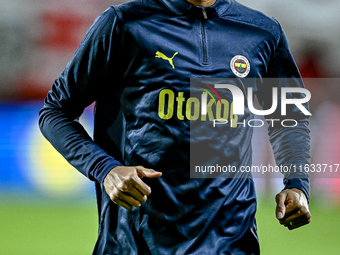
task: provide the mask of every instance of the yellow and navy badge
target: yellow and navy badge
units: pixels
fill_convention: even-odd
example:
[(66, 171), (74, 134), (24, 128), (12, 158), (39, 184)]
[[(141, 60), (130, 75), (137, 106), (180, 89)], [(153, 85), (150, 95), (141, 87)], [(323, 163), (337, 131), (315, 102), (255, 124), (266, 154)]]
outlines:
[(230, 67), (234, 74), (239, 77), (241, 78), (245, 78), (249, 73), (250, 71), (250, 64), (247, 58), (241, 55), (235, 55), (237, 56), (233, 57), (230, 63)]

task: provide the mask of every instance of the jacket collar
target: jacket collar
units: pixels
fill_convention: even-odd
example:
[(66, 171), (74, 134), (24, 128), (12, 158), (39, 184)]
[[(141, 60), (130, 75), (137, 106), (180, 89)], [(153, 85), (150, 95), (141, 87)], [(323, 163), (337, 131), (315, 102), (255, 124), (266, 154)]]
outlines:
[(230, 6), (232, 4), (233, 0), (217, 0), (214, 5), (204, 8), (194, 5), (190, 3), (185, 0), (159, 0), (162, 2), (172, 11), (177, 14), (182, 15), (186, 15), (192, 11), (194, 10), (195, 11), (205, 9), (210, 11), (211, 12), (216, 12), (218, 16), (224, 16), (226, 12)]

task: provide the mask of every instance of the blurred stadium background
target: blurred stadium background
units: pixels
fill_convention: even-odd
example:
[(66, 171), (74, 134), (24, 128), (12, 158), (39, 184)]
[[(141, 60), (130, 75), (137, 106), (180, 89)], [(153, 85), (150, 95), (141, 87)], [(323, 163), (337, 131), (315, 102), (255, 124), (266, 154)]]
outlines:
[[(73, 54), (93, 20), (110, 5), (120, 3), (125, 1), (93, 0), (0, 0), (0, 213), (0, 255), (33, 254), (91, 254), (96, 238), (97, 220), (94, 190), (92, 183), (71, 167), (54, 150), (42, 136), (38, 129), (38, 112), (43, 103), (43, 99), (55, 79), (61, 72)], [(340, 89), (339, 84), (340, 70), (340, 0), (283, 0), (242, 0), (241, 2), (278, 19), (284, 28), (290, 42), (293, 54), (299, 66), (307, 87), (312, 92), (311, 109), (313, 115), (311, 119), (312, 151), (313, 163), (340, 164), (340, 158)], [(262, 254), (340, 254), (340, 178), (321, 178), (315, 174), (312, 178), (312, 199), (310, 204), (313, 217), (311, 225), (290, 232), (279, 225), (274, 216), (274, 195), (282, 189), (282, 179), (268, 175), (264, 178), (256, 179), (259, 202), (257, 218)], [(272, 154), (266, 136), (266, 130), (256, 130), (254, 141), (254, 162), (273, 163)], [(90, 106), (84, 114), (81, 121), (92, 134), (92, 110)]]

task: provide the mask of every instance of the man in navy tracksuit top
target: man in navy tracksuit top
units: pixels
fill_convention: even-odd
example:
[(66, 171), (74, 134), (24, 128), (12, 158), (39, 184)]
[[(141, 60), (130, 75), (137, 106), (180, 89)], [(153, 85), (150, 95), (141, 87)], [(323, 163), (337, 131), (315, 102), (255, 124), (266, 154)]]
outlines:
[[(194, 108), (198, 99), (190, 98), (190, 78), (234, 78), (238, 87), (246, 95), (248, 86), (252, 87), (264, 109), (270, 109), (272, 89), (265, 78), (294, 78), (289, 81), (281, 80), (274, 86), (285, 87), (290, 86), (303, 88), (298, 70), (291, 55), (284, 33), (277, 21), (232, 0), (146, 0), (131, 2), (109, 8), (95, 21), (72, 59), (47, 95), (44, 106), (40, 112), (40, 126), (44, 135), (63, 156), (82, 173), (95, 182), (99, 217), (99, 235), (93, 254), (260, 254), (255, 222), (256, 202), (253, 179), (249, 178), (190, 178), (190, 123), (212, 123), (209, 116), (197, 117)], [(287, 109), (297, 122), (296, 128), (285, 128), (280, 125), (269, 126), (269, 134), (277, 164), (308, 164), (310, 160), (310, 145), (307, 119), (296, 106)], [(309, 193), (309, 177), (303, 174), (297, 178), (290, 178), (287, 172), (284, 176), (285, 189), (276, 196), (276, 216), (281, 224), (291, 229), (307, 224), (310, 220), (308, 205)], [(239, 124), (235, 126), (218, 127), (219, 148), (206, 148), (206, 155), (217, 155), (238, 167), (251, 165), (251, 145), (252, 127)], [(94, 141), (88, 136), (78, 120), (84, 108), (96, 101), (95, 112)], [(252, 117), (245, 104), (245, 115), (237, 117), (239, 123)], [(209, 163), (216, 163), (214, 156), (205, 156)], [(224, 104), (232, 103), (232, 96), (224, 100)], [(260, 78), (252, 83), (246, 78)], [(304, 97), (293, 92), (290, 97)]]

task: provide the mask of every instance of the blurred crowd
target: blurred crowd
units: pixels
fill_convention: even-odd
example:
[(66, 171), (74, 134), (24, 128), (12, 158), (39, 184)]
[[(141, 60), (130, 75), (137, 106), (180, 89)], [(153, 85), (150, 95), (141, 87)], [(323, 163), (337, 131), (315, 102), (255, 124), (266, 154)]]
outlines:
[[(97, 16), (109, 6), (113, 4), (118, 4), (125, 1), (109, 0), (75, 0), (71, 1), (63, 0), (56, 1), (48, 0), (0, 0), (0, 95), (0, 100), (36, 98), (42, 98), (46, 93), (52, 82), (60, 73), (67, 62), (71, 57), (89, 27)], [(279, 20), (285, 30), (290, 43), (293, 54), (297, 61), (303, 76), (316, 78), (325, 77), (340, 77), (340, 47), (338, 47), (340, 39), (340, 16), (337, 12), (340, 8), (340, 1), (302, 0), (273, 1), (269, 0), (240, 0), (244, 4), (261, 11)], [(311, 88), (312, 92), (321, 88)]]

